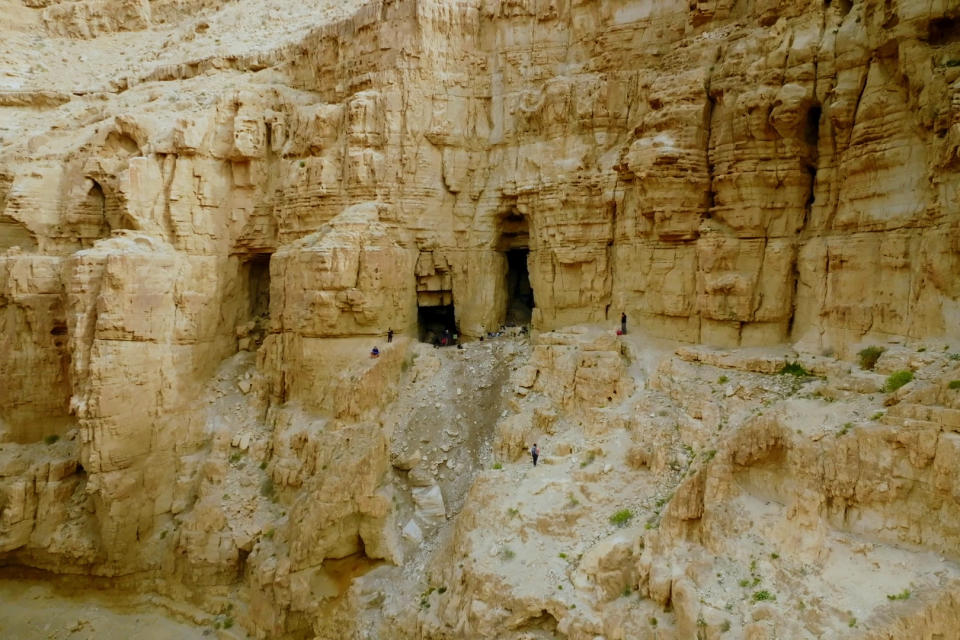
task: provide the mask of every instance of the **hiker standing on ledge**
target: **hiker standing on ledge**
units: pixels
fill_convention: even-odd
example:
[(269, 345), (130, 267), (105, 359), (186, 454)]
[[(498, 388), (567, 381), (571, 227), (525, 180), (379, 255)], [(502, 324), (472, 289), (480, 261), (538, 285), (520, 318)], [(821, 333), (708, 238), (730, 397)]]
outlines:
[(621, 335), (626, 335), (627, 331), (627, 317), (625, 313), (626, 312), (622, 312), (620, 322), (621, 320)]
[(387, 334), (387, 343), (392, 343), (393, 336), (394, 332), (393, 332), (392, 328), (389, 328)]
[(538, 445), (534, 443), (530, 450), (531, 456), (532, 456), (533, 466), (536, 467), (540, 452)]

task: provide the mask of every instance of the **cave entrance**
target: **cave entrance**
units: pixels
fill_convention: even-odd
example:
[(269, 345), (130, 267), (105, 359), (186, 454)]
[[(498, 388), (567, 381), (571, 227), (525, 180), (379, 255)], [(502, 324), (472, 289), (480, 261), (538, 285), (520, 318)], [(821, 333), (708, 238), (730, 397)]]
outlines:
[(530, 324), (535, 303), (534, 293), (529, 274), (529, 224), (526, 216), (516, 211), (510, 211), (499, 219), (499, 236), (497, 248), (505, 258), (506, 266), (503, 288), (505, 294), (504, 321), (507, 326), (524, 326)]
[(505, 322), (507, 326), (523, 326), (530, 324), (534, 302), (533, 290), (530, 282), (528, 265), (529, 249), (513, 249), (506, 252), (507, 265), (506, 284), (507, 303), (506, 303)]
[(241, 278), (242, 284), (245, 288), (246, 297), (245, 306), (239, 310), (240, 316), (238, 335), (240, 339), (239, 349), (244, 350), (253, 350), (261, 344), (268, 329), (270, 314), (270, 265), (271, 253), (260, 253), (248, 256), (243, 260), (241, 270)]
[(248, 317), (252, 319), (269, 318), (270, 288), (270, 254), (256, 254), (246, 262), (246, 273), (248, 296)]
[(418, 306), (418, 317), (419, 337), (420, 341), (435, 344), (442, 344), (445, 336), (448, 344), (452, 344), (454, 335), (458, 333), (456, 325), (455, 309), (452, 303), (432, 306)]

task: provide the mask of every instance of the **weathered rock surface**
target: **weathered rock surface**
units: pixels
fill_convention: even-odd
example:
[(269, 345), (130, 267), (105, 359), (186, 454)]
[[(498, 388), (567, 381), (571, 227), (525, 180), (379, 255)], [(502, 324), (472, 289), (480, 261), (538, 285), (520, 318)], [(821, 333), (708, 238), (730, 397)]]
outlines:
[[(412, 0), (238, 0), (0, 0), (0, 450), (0, 564), (119, 579), (222, 615), (235, 600), (238, 625), (262, 637), (641, 637), (827, 637), (861, 625), (864, 637), (926, 637), (956, 629), (958, 558), (954, 437), (960, 428), (955, 351), (960, 332), (960, 12), (950, 1)], [(448, 313), (462, 336), (480, 338), (527, 313), (534, 335), (438, 352), (412, 344)], [(875, 343), (889, 347), (872, 373), (850, 364), (858, 348)], [(802, 382), (774, 376), (787, 361), (827, 380)], [(665, 356), (653, 336), (739, 351), (692, 347)], [(537, 475), (519, 465), (534, 439), (545, 450)], [(909, 368), (916, 380), (882, 395), (886, 375)], [(885, 614), (886, 596), (905, 589), (918, 597)], [(879, 568), (902, 567), (914, 585), (893, 584)], [(797, 594), (809, 609), (755, 595)], [(629, 316), (627, 338), (608, 331), (623, 311)], [(628, 511), (622, 531), (608, 517)], [(855, 599), (857, 579), (874, 585)]]

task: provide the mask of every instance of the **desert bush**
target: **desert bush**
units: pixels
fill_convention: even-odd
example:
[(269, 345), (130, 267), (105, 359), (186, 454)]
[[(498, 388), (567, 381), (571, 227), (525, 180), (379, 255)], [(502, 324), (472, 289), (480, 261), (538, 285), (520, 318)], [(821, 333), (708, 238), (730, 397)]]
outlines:
[(875, 346), (869, 346), (858, 352), (859, 362), (862, 369), (869, 370), (873, 370), (880, 356), (885, 350), (884, 348)]
[(888, 377), (884, 385), (884, 391), (889, 392), (895, 391), (913, 380), (914, 376), (912, 371), (906, 370), (901, 370), (893, 373)]

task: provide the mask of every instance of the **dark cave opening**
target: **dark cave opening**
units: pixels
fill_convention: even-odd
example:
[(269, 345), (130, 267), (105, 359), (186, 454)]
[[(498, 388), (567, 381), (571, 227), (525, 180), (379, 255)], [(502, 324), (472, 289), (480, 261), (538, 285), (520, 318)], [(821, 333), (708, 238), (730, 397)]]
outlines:
[(530, 323), (533, 309), (535, 305), (533, 288), (530, 281), (528, 264), (529, 250), (525, 249), (513, 249), (506, 252), (507, 265), (506, 284), (506, 305), (505, 322), (507, 326), (522, 326)]
[(458, 334), (456, 323), (455, 310), (454, 305), (452, 304), (429, 306), (418, 306), (418, 319), (419, 341), (444, 346), (444, 338), (447, 345), (453, 344), (453, 337)]
[(251, 319), (265, 319), (269, 317), (270, 296), (270, 254), (256, 254), (244, 263), (246, 271), (246, 280), (248, 300), (247, 317)]

